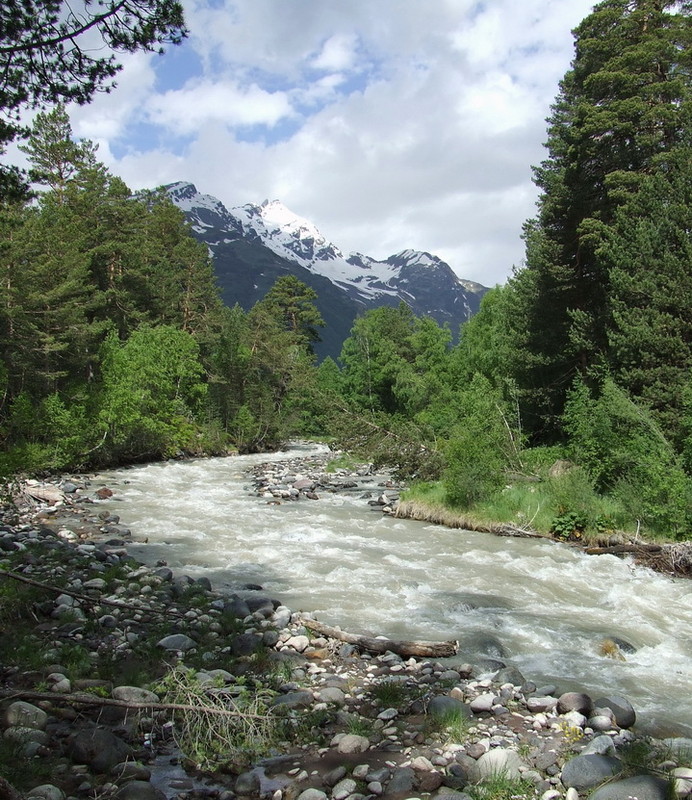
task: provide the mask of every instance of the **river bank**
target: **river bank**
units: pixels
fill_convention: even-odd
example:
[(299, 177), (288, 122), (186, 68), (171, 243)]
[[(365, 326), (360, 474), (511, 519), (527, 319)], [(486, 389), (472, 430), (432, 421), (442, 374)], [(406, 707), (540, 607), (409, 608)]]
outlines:
[[(537, 686), (515, 669), (495, 669), (487, 660), (474, 663), (460, 653), (455, 662), (403, 657), (392, 652), (376, 655), (310, 632), (308, 621), (256, 586), (239, 584), (233, 593), (216, 591), (208, 580), (176, 574), (165, 565), (144, 567), (129, 559), (130, 533), (115, 514), (98, 510), (109, 487), (92, 485), (79, 490), (80, 503), (69, 503), (73, 483), (60, 487), (63, 499), (47, 500), (20, 519), (4, 524), (0, 538), (3, 570), (55, 589), (45, 589), (2, 575), (4, 610), (15, 586), (35, 594), (19, 598), (23, 611), (15, 632), (16, 612), (3, 615), (4, 741), (15, 744), (13, 769), (45, 786), (35, 795), (50, 799), (117, 796), (121, 800), (173, 797), (271, 797), (275, 800), (359, 800), (364, 797), (483, 796), (478, 781), (504, 769), (517, 781), (511, 791), (550, 800), (559, 796), (577, 797), (621, 769), (640, 772), (642, 767), (627, 765), (638, 738), (634, 710), (623, 696), (591, 698), (565, 684)], [(202, 707), (202, 728), (212, 730), (213, 700), (221, 698), (222, 709), (233, 710), (246, 689), (262, 701), (257, 716), (279, 721), (271, 734), (264, 732), (266, 752), (237, 748), (241, 733), (216, 737), (225, 744), (200, 750), (181, 738), (186, 719), (199, 720), (192, 709)], [(658, 771), (654, 778), (629, 778), (609, 783), (604, 797), (665, 797), (665, 777), (691, 766), (686, 740), (671, 742), (665, 751), (646, 737)], [(256, 469), (255, 492), (267, 502), (293, 502), (291, 490), (315, 492), (316, 486), (297, 487), (284, 480), (305, 462)], [(182, 687), (194, 701), (185, 712), (163, 707), (171, 696), (171, 675), (181, 675), (180, 666), (196, 670), (197, 684)], [(359, 480), (373, 477), (334, 473), (327, 480), (334, 491), (360, 492)], [(375, 509), (390, 506), (396, 487), (373, 485), (369, 501)], [(680, 797), (689, 792), (685, 771), (676, 774)], [(18, 700), (38, 708), (7, 711)], [(18, 632), (29, 635), (28, 642), (13, 638)]]

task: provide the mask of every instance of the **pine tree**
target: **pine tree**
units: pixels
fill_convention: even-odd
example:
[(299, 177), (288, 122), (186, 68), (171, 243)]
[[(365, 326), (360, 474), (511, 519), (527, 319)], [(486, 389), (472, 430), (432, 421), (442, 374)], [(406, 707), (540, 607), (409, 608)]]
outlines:
[(632, 396), (643, 400), (654, 411), (662, 428), (681, 450), (686, 433), (684, 429), (685, 395), (692, 373), (692, 147), (679, 147), (670, 153), (663, 167), (645, 181), (637, 195), (620, 209), (599, 254), (609, 271), (611, 292), (612, 322), (609, 332), (610, 360), (614, 377)]
[(610, 281), (608, 267), (599, 256), (599, 247), (613, 222), (618, 207), (637, 191), (646, 176), (657, 170), (660, 158), (682, 140), (691, 118), (690, 79), (692, 30), (689, 3), (670, 0), (604, 0), (575, 30), (575, 57), (570, 71), (566, 74), (549, 122), (548, 157), (535, 172), (535, 181), (542, 191), (538, 217), (526, 224), (526, 265), (513, 282), (517, 293), (516, 316), (525, 323), (518, 332), (517, 377), (524, 396), (526, 418), (533, 431), (546, 437), (555, 431), (567, 391), (577, 374), (588, 376), (592, 370), (607, 361)]

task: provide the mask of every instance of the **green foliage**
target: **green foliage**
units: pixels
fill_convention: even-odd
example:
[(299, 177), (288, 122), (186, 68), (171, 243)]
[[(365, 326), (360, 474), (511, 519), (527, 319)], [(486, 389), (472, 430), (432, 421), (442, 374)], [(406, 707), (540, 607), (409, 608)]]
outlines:
[[(0, 47), (3, 63), (0, 103), (4, 120), (0, 128), (0, 153), (4, 150), (5, 144), (26, 133), (20, 123), (21, 111), (63, 101), (84, 104), (100, 89), (111, 89), (113, 78), (122, 67), (111, 52), (160, 51), (163, 43), (179, 43), (186, 35), (182, 4), (169, 0), (131, 0), (94, 7), (88, 5), (76, 12), (63, 0), (25, 0), (20, 4), (12, 2), (0, 5)], [(26, 192), (21, 172), (3, 165), (0, 169), (0, 198), (21, 196)], [(102, 46), (95, 45), (94, 37)]]
[(461, 392), (459, 404), (462, 411), (461, 421), (453, 431), (445, 450), (445, 466), (443, 481), (447, 502), (461, 508), (468, 508), (477, 501), (486, 499), (501, 489), (505, 482), (504, 471), (518, 459), (517, 432), (513, 431), (503, 410), (500, 396), (485, 378), (477, 374), (467, 389)]
[(197, 681), (194, 672), (181, 665), (169, 671), (156, 688), (164, 702), (192, 707), (187, 709), (177, 717), (174, 732), (176, 743), (185, 756), (201, 769), (218, 769), (222, 767), (240, 771), (267, 753), (275, 740), (277, 731), (277, 718), (269, 714), (269, 705), (273, 694), (260, 686), (248, 686), (240, 679), (230, 686), (221, 689), (204, 687)]
[[(627, 226), (617, 210), (640, 192), (647, 176), (667, 169), (665, 157), (687, 137), (691, 108), (690, 80), (691, 36), (688, 5), (672, 1), (631, 3), (626, 0), (603, 0), (575, 29), (575, 58), (561, 85), (549, 122), (546, 160), (535, 170), (535, 181), (542, 191), (537, 218), (526, 223), (526, 267), (518, 272), (512, 284), (516, 300), (512, 315), (517, 353), (512, 365), (521, 395), (525, 425), (536, 439), (545, 442), (560, 436), (560, 419), (566, 394), (577, 374), (586, 375), (590, 369), (609, 362), (609, 332), (611, 324), (612, 267), (628, 271), (638, 262), (635, 272), (658, 270), (658, 261), (649, 259), (650, 247), (639, 258), (643, 232), (628, 243), (624, 241), (637, 223)], [(664, 209), (646, 210), (654, 227), (665, 215)], [(603, 242), (610, 239), (608, 255), (602, 250)], [(660, 240), (670, 238), (665, 225)], [(675, 250), (668, 260), (679, 260)], [(620, 245), (623, 256), (614, 256)], [(653, 319), (643, 319), (644, 328)]]
[(569, 396), (565, 410), (564, 425), (569, 435), (569, 447), (574, 460), (583, 466), (599, 491), (610, 490), (618, 497), (631, 514), (655, 530), (675, 535), (685, 530), (688, 523), (690, 485), (678, 458), (648, 411), (635, 403), (607, 377), (598, 391), (592, 391), (582, 382), (578, 382)]
[(112, 333), (104, 344), (102, 354), (104, 391), (98, 420), (107, 438), (108, 453), (117, 460), (173, 455), (180, 450), (193, 450), (195, 429), (191, 421), (199, 411), (206, 395), (206, 385), (202, 382), (203, 368), (199, 361), (199, 348), (192, 335), (168, 326), (142, 326), (123, 344)]

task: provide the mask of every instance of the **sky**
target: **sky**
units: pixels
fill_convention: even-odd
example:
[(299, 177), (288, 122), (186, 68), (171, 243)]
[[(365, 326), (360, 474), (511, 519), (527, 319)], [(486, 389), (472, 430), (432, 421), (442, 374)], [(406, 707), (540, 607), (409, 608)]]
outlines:
[(312, 223), (346, 253), (357, 251), (379, 259), (408, 248), (430, 252), (446, 260), (459, 276), (489, 286), (504, 282), (523, 258), (522, 223), (534, 215), (537, 196), (530, 169), (545, 157), (546, 118), (574, 54), (571, 30), (592, 10), (590, 0), (183, 0), (190, 38), (160, 55), (139, 53), (126, 56), (114, 92), (97, 96), (90, 105), (69, 109), (75, 135), (99, 143), (99, 158), (134, 190), (182, 180), (194, 183), (200, 192), (216, 196), (228, 207), (277, 199)]

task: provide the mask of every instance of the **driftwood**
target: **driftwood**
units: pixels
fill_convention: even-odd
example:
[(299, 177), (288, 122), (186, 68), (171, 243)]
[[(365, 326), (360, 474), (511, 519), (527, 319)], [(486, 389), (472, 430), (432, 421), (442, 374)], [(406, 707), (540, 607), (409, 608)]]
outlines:
[(617, 545), (601, 547), (592, 547), (586, 548), (585, 552), (590, 555), (611, 554), (623, 554), (632, 553), (636, 554), (647, 553), (659, 553), (663, 549), (661, 545), (633, 544), (627, 545)]
[(307, 628), (327, 637), (355, 645), (361, 649), (374, 654), (381, 654), (390, 651), (402, 656), (438, 658), (453, 656), (458, 652), (458, 642), (454, 641), (438, 642), (416, 641), (401, 641), (371, 637), (349, 633), (310, 619), (303, 619), (302, 624)]
[(56, 486), (48, 484), (42, 485), (32, 485), (30, 486), (25, 484), (22, 488), (23, 493), (28, 496), (37, 501), (52, 504), (65, 500), (65, 494)]

